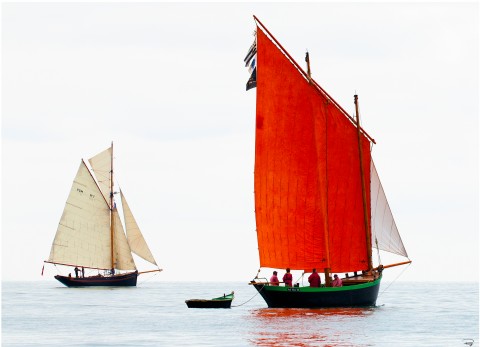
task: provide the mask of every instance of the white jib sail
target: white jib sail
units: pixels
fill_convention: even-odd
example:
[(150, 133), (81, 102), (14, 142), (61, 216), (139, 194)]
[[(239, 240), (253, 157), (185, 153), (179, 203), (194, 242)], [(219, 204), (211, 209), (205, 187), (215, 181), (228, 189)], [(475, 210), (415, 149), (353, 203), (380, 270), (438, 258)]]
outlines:
[(110, 202), (111, 180), (112, 160), (112, 148), (110, 147), (93, 157), (88, 160), (92, 168), (96, 178), (99, 186), (106, 200), (106, 201)]
[[(372, 160), (371, 165), (371, 210), (372, 246), (375, 248), (406, 257), (408, 256), (402, 241), (390, 208), (387, 201), (385, 193), (382, 186), (376, 169)], [(379, 243), (377, 248), (376, 241)]]
[(114, 239), (114, 268), (122, 270), (136, 270), (136, 266), (133, 259), (130, 248), (127, 241), (117, 208), (114, 208), (113, 213)]
[(48, 261), (54, 263), (85, 266), (86, 267), (107, 269), (111, 268), (110, 215), (110, 211), (106, 201), (86, 165), (82, 160), (71, 188), (52, 246)]
[(133, 253), (144, 259), (149, 262), (157, 266), (156, 262), (142, 234), (130, 209), (127, 203), (122, 191), (120, 189), (121, 201), (122, 199), (123, 212), (125, 221), (125, 225), (128, 242)]

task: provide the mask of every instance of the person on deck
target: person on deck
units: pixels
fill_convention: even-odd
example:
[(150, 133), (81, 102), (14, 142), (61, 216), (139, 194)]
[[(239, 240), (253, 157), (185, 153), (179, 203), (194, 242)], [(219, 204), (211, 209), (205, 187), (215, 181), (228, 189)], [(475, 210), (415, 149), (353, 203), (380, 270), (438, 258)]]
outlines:
[(342, 287), (343, 285), (343, 283), (341, 279), (339, 278), (337, 274), (334, 275), (334, 280), (332, 282), (332, 287)]
[(270, 285), (275, 286), (279, 286), (279, 280), (277, 276), (277, 271), (273, 271), (273, 274), (270, 279)]
[(81, 271), (82, 273), (82, 278), (86, 277), (85, 276), (85, 270), (83, 266), (82, 267)]
[(76, 277), (76, 278), (80, 277), (78, 276), (79, 270), (79, 269), (80, 268), (76, 267), (74, 269)]
[(291, 273), (290, 272), (290, 268), (288, 268), (287, 267), (286, 272), (283, 277), (283, 282), (284, 282), (286, 287), (292, 287), (293, 278)]
[(312, 274), (308, 277), (308, 282), (310, 283), (310, 287), (320, 287), (321, 281), (320, 277), (317, 272), (315, 268), (312, 270)]

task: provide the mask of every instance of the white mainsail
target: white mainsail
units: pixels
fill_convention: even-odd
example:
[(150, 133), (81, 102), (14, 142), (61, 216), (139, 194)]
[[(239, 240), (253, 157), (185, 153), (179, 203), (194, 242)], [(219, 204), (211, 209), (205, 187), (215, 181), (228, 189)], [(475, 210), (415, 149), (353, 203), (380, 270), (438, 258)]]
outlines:
[(110, 204), (111, 181), (112, 159), (112, 146), (93, 157), (88, 160), (92, 168), (96, 178), (99, 186), (106, 200)]
[(400, 255), (408, 258), (408, 256), (399, 233), (385, 194), (375, 167), (372, 160), (371, 165), (371, 217), (372, 239), (372, 246), (377, 249)]
[(110, 209), (99, 188), (83, 160), (82, 160), (71, 188), (52, 246), (48, 261), (53, 263), (83, 266), (93, 268), (110, 269), (111, 265)]
[(131, 251), (140, 257), (149, 262), (157, 266), (157, 264), (143, 236), (131, 211), (123, 193), (120, 188), (120, 192), (122, 204), (126, 230), (128, 242), (130, 246)]

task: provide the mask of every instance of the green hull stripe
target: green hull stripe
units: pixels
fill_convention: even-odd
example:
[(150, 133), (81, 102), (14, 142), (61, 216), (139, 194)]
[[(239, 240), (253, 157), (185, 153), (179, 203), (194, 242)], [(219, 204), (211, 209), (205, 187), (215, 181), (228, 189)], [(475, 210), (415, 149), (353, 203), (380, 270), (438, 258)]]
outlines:
[[(365, 283), (361, 284), (351, 285), (339, 287), (292, 287), (274, 286), (268, 285), (264, 286), (262, 290), (272, 291), (287, 292), (300, 292), (305, 293), (314, 292), (318, 293), (319, 292), (334, 292), (349, 291), (371, 287), (376, 285), (380, 282), (382, 277), (380, 276), (379, 278), (372, 282)], [(258, 285), (262, 285), (259, 282)]]

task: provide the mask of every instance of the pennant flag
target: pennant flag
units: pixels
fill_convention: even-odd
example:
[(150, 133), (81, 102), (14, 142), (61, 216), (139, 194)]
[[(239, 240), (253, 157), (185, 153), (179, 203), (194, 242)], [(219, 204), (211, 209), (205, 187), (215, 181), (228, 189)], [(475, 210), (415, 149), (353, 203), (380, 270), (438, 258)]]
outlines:
[(245, 64), (245, 65), (248, 69), (249, 73), (251, 74), (249, 80), (247, 81), (246, 88), (247, 92), (248, 90), (256, 87), (256, 55), (257, 51), (256, 42), (255, 40), (254, 42), (251, 46), (244, 60)]

